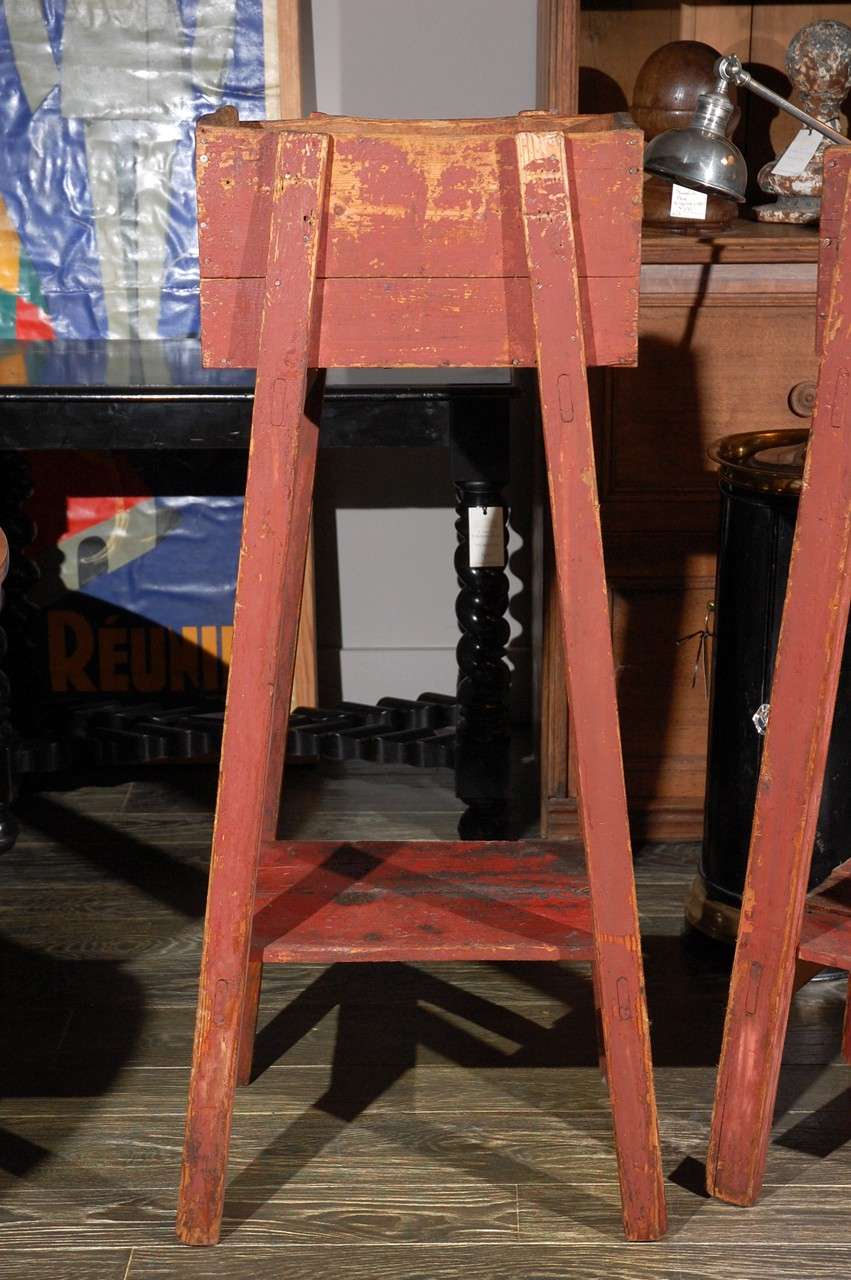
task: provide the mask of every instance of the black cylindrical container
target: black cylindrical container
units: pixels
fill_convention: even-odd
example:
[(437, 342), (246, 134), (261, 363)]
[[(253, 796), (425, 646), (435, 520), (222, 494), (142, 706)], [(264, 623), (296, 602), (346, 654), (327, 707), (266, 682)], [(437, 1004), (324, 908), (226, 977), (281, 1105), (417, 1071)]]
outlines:
[[(685, 911), (688, 922), (712, 937), (734, 939), (744, 883), (755, 797), (764, 739), (754, 721), (770, 703), (770, 689), (787, 579), (808, 430), (800, 428), (733, 435), (719, 442), (711, 454), (720, 465), (721, 523), (716, 585), (704, 837), (700, 867)], [(851, 840), (851, 648), (846, 642), (812, 863), (811, 888), (847, 857)]]

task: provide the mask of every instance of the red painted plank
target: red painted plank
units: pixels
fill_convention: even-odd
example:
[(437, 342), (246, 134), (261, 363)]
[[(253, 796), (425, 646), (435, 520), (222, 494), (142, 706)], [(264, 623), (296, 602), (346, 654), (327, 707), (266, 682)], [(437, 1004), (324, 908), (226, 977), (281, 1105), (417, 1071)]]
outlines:
[(268, 249), (268, 264), (235, 612), (235, 625), (221, 762), (177, 1227), (180, 1238), (190, 1244), (215, 1243), (220, 1230), (240, 1032), (244, 1012), (255, 879), (261, 840), (273, 829), (290, 697), (318, 433), (318, 415), (309, 418), (304, 408), (316, 262), (328, 145), (326, 137), (273, 134), (266, 140), (278, 175)]
[[(536, 362), (529, 284), (525, 279), (415, 280), (326, 280), (316, 284), (322, 325), (315, 333), (309, 356), (311, 367), (532, 367)], [(263, 279), (208, 280), (202, 283), (201, 296), (204, 363), (209, 367), (250, 368), (256, 366)], [(588, 364), (597, 365), (632, 364), (636, 353), (637, 287), (625, 279), (592, 279), (580, 282)]]
[(799, 955), (801, 959), (833, 967), (851, 970), (851, 859), (837, 867), (827, 880), (808, 896), (805, 905), (799, 947)]
[(805, 899), (851, 593), (851, 404), (851, 216), (847, 167), (826, 170), (826, 183), (839, 180), (844, 213), (817, 396), (804, 476), (771, 694), (771, 710), (757, 792), (748, 865), (715, 1100), (707, 1173), (709, 1191), (738, 1205), (753, 1203), (761, 1188), (792, 989)]
[[(495, 277), (527, 275), (514, 143), (517, 120), (486, 122), (483, 129), (424, 130), (414, 123), (399, 122), (392, 132), (371, 121), (359, 121), (354, 135), (331, 116), (285, 124), (291, 130), (327, 130), (334, 138), (327, 225), (318, 265), (319, 277)], [(271, 181), (259, 158), (264, 129), (224, 128), (200, 124), (198, 131), (197, 165), (201, 277), (255, 277), (264, 275)], [(597, 133), (565, 133), (576, 219), (579, 276), (637, 278), (641, 208), (641, 135), (635, 131), (610, 130)], [(548, 116), (545, 127), (553, 129), (559, 120)]]
[(819, 226), (819, 252), (816, 339), (816, 352), (821, 353), (825, 324), (827, 320), (833, 279), (837, 261), (838, 249), (843, 213), (843, 198), (846, 178), (851, 168), (851, 151), (841, 147), (835, 147), (828, 150), (825, 157), (825, 172), (829, 180), (825, 182), (822, 198)]
[(457, 960), (591, 960), (591, 912), (586, 879), (571, 847), (556, 843), (496, 842), (486, 843), (380, 842), (376, 843), (284, 842), (265, 846), (257, 886), (252, 951), (268, 962), (332, 963), (336, 961)]
[(244, 1086), (250, 1083), (251, 1077), (258, 1015), (263, 973), (263, 965), (260, 959), (252, 957), (248, 965), (240, 1028), (236, 1078), (237, 1085)]
[(561, 134), (520, 133), (517, 137), (521, 194), (537, 347), (539, 385), (564, 642), (567, 689), (579, 771), (579, 806), (593, 908), (595, 971), (613, 1113), (626, 1235), (632, 1239), (656, 1239), (666, 1231), (666, 1215), (650, 1057), (650, 1046), (620, 744), (608, 602), (597, 498), (593, 441), (564, 140)]

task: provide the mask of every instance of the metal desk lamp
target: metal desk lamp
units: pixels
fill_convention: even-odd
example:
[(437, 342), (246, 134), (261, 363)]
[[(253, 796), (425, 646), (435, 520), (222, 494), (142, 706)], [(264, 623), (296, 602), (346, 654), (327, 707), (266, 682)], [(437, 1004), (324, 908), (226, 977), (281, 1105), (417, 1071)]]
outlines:
[(695, 190), (744, 202), (747, 179), (747, 166), (741, 152), (725, 135), (725, 127), (734, 109), (727, 88), (731, 84), (747, 88), (837, 144), (851, 145), (849, 138), (791, 103), (756, 80), (743, 67), (737, 56), (720, 57), (715, 66), (718, 82), (713, 92), (701, 95), (690, 125), (683, 129), (670, 130), (652, 139), (645, 148), (644, 169), (675, 183)]

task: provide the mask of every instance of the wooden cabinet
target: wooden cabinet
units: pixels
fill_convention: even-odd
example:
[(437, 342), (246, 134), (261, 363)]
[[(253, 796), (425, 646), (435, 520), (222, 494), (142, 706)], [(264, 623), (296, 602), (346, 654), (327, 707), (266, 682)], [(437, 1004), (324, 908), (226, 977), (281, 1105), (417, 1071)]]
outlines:
[[(693, 683), (698, 639), (682, 639), (703, 629), (707, 605), (713, 598), (718, 514), (717, 484), (706, 450), (715, 439), (732, 432), (802, 424), (788, 404), (791, 388), (815, 377), (816, 274), (819, 242), (817, 229), (762, 225), (742, 219), (727, 232), (703, 239), (648, 231), (644, 239), (639, 367), (595, 371), (595, 401), (601, 510), (607, 561), (627, 788), (637, 838), (699, 838), (702, 822), (708, 701), (700, 663)], [(688, 3), (636, 0), (583, 0), (579, 14), (579, 109), (585, 111), (628, 109), (639, 68), (651, 53), (667, 41), (692, 38), (742, 58), (766, 84), (788, 97), (792, 89), (783, 71), (787, 43), (803, 25), (827, 17), (851, 24), (851, 4)], [(576, 832), (575, 771), (570, 760), (569, 723), (564, 698), (558, 630), (551, 616), (545, 618), (541, 691), (542, 743), (542, 826), (547, 833)], [(790, 141), (797, 123), (753, 95), (739, 93), (742, 117), (734, 137), (748, 161), (751, 183), (760, 165)]]
[[(647, 57), (666, 42), (683, 39), (701, 41), (726, 54), (735, 54), (769, 87), (802, 105), (784, 72), (786, 50), (790, 40), (805, 24), (829, 18), (851, 24), (851, 4), (701, 3), (674, 3), (664, 0), (648, 5), (645, 0), (583, 0), (579, 16), (579, 110), (587, 112), (625, 110), (631, 103), (636, 76)], [(759, 197), (755, 179), (760, 166), (786, 147), (798, 129), (797, 122), (753, 94), (739, 92), (741, 118), (733, 138), (745, 155), (750, 171), (750, 199)]]
[[(695, 838), (701, 834), (708, 703), (701, 664), (693, 680), (699, 638), (682, 639), (703, 628), (706, 609), (713, 596), (718, 514), (717, 480), (706, 450), (717, 438), (733, 432), (802, 424), (788, 404), (791, 388), (816, 376), (814, 345), (818, 232), (809, 229), (771, 228), (744, 222), (706, 241), (648, 232), (644, 243), (638, 368), (601, 370), (595, 390), (601, 512), (609, 582), (627, 789), (638, 838)], [(555, 636), (551, 636), (544, 667), (544, 824), (550, 834), (576, 830), (575, 781), (567, 744), (569, 739)]]

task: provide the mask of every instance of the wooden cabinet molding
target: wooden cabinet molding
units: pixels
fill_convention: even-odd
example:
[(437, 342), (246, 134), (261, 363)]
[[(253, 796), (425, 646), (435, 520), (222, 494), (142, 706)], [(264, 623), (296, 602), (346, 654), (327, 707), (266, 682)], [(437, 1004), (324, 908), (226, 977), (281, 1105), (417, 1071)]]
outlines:
[(538, 0), (538, 51), (537, 62), (538, 106), (562, 115), (576, 114), (578, 106), (579, 0)]

